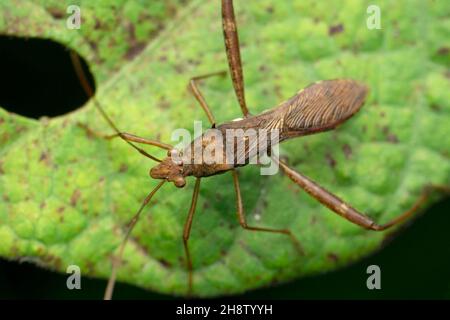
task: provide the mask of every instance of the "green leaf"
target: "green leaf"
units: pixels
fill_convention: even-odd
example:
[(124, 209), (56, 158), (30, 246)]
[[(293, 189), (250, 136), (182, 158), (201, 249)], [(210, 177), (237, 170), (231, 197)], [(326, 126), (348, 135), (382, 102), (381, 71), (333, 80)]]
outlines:
[[(240, 33), (248, 104), (254, 114), (277, 104), (316, 80), (349, 77), (366, 83), (372, 89), (366, 104), (357, 115), (335, 131), (309, 136), (284, 143), (280, 150), (294, 167), (381, 223), (388, 221), (410, 207), (426, 184), (449, 185), (450, 109), (448, 36), (450, 7), (445, 2), (405, 1), (376, 1), (381, 9), (381, 30), (366, 28), (367, 8), (373, 1), (259, 1), (236, 1), (236, 11)], [(146, 195), (158, 183), (147, 176), (152, 164), (120, 140), (107, 141), (89, 137), (75, 123), (80, 121), (101, 132), (112, 131), (90, 103), (76, 113), (40, 122), (23, 118), (0, 109), (0, 256), (10, 259), (28, 258), (46, 267), (63, 273), (71, 263), (80, 266), (83, 275), (107, 278), (110, 274), (111, 258), (123, 237), (125, 227)], [(132, 1), (120, 2), (113, 11), (106, 1), (101, 5), (85, 2), (86, 21), (80, 32), (65, 29), (65, 19), (53, 19), (47, 5), (15, 0), (10, 4), (1, 4), (0, 33), (51, 38), (76, 49), (87, 58), (99, 84), (97, 96), (121, 130), (171, 143), (171, 133), (176, 128), (193, 129), (193, 120), (202, 120), (207, 128), (207, 118), (185, 88), (190, 77), (227, 68), (222, 36), (219, 3), (196, 0), (187, 5), (179, 5), (179, 12), (154, 39), (150, 26), (139, 29), (140, 24), (152, 24), (154, 14), (164, 21), (166, 12), (153, 1), (144, 2), (137, 8)], [(344, 266), (379, 249), (390, 232), (378, 233), (364, 230), (347, 222), (308, 196), (284, 176), (261, 176), (257, 167), (246, 166), (240, 172), (245, 211), (250, 225), (291, 228), (304, 247), (307, 255), (301, 258), (283, 235), (246, 232), (239, 227), (235, 211), (235, 198), (231, 175), (226, 174), (203, 179), (198, 206), (191, 233), (190, 245), (194, 268), (194, 294), (204, 297), (231, 294)], [(187, 280), (182, 241), (183, 227), (192, 194), (193, 180), (188, 180), (188, 185), (182, 190), (166, 183), (143, 215), (125, 252), (125, 261), (118, 274), (119, 280), (157, 291), (181, 295), (186, 294)], [(202, 84), (203, 93), (220, 123), (241, 116), (229, 77), (209, 79)], [(126, 32), (111, 33), (112, 27), (124, 30), (125, 20), (136, 26), (136, 37), (148, 45), (131, 60), (126, 53), (133, 45), (124, 41)], [(98, 44), (96, 51), (84, 41), (83, 36)], [(55, 1), (54, 7), (66, 8)], [(151, 150), (160, 157), (164, 152)]]

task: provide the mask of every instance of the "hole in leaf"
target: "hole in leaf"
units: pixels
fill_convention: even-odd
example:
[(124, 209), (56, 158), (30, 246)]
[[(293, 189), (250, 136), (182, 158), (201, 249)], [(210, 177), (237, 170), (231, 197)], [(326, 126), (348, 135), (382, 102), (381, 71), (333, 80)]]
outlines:
[[(70, 58), (69, 50), (63, 45), (54, 41), (36, 38), (25, 38), (5, 36), (0, 36), (0, 107), (12, 112), (28, 117), (37, 119), (43, 116), (54, 117), (68, 113), (84, 105), (88, 98), (81, 85)], [(95, 81), (88, 68), (86, 61), (80, 56), (81, 63), (85, 76), (95, 92)]]

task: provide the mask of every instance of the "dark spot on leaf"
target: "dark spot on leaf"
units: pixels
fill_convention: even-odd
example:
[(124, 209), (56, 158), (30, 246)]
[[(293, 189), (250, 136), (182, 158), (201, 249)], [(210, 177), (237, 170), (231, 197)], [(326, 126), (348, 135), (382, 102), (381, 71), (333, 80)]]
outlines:
[(4, 123), (5, 122), (4, 118), (0, 117), (0, 125)]
[(259, 67), (259, 70), (260, 72), (264, 72), (268, 70), (267, 66), (266, 65), (262, 65)]
[(170, 108), (171, 104), (170, 103), (166, 98), (165, 96), (162, 96), (158, 103), (158, 107), (159, 107), (164, 110)]
[(3, 161), (0, 160), (0, 175), (5, 173), (3, 166)]
[(81, 195), (81, 191), (78, 189), (76, 189), (73, 193), (70, 200), (70, 204), (73, 206), (77, 206), (76, 205)]
[(42, 209), (44, 209), (46, 206), (46, 202), (44, 201), (40, 204), (39, 208)]
[(440, 55), (446, 55), (450, 53), (450, 49), (447, 47), (442, 47), (438, 49), (437, 54)]
[(333, 253), (328, 253), (327, 255), (327, 259), (328, 259), (333, 262), (335, 263), (338, 262), (339, 258), (339, 256), (337, 254)]
[(125, 58), (128, 60), (131, 60), (139, 54), (146, 46), (146, 44), (142, 42), (137, 42), (137, 43), (130, 47), (125, 54)]
[(350, 159), (352, 155), (352, 149), (349, 144), (344, 144), (342, 148), (343, 151), (346, 158), (346, 159)]
[(362, 132), (365, 133), (367, 132), (367, 125), (363, 125), (362, 128)]
[(317, 217), (316, 216), (312, 216), (310, 222), (311, 226), (312, 225), (316, 224), (317, 220)]
[(48, 13), (55, 19), (62, 19), (65, 15), (65, 11), (59, 8), (53, 7), (49, 7), (51, 8), (47, 8)]
[(383, 119), (385, 116), (385, 112), (381, 111), (380, 114), (380, 115)]
[(15, 129), (16, 133), (21, 133), (25, 131), (26, 129), (25, 127), (21, 126), (16, 126)]
[(326, 153), (325, 157), (327, 162), (330, 166), (330, 167), (334, 168), (335, 167), (337, 163), (335, 159), (334, 159), (330, 153)]
[(163, 62), (167, 61), (167, 56), (163, 55), (161, 56), (160, 56), (158, 60), (161, 62)]
[(187, 62), (192, 65), (199, 65), (201, 62), (199, 60), (193, 59), (188, 59)]
[(344, 31), (344, 27), (343, 24), (339, 24), (331, 26), (329, 28), (329, 35), (332, 36), (336, 34), (338, 34)]
[(163, 265), (163, 266), (167, 268), (171, 268), (172, 266), (172, 264), (168, 261), (164, 259), (161, 258), (157, 260)]
[(39, 160), (40, 162), (44, 162), (46, 165), (50, 165), (51, 164), (50, 157), (49, 153), (45, 151), (41, 153)]
[(276, 95), (279, 99), (282, 99), (281, 87), (278, 85), (277, 85), (274, 87), (274, 91)]
[(430, 105), (430, 108), (435, 111), (440, 111), (441, 109), (442, 108), (438, 105), (433, 103), (433, 104)]
[(389, 133), (387, 136), (387, 140), (392, 143), (397, 143), (399, 142), (398, 138), (395, 134)]
[(2, 136), (0, 141), (3, 143), (5, 143), (9, 140), (9, 136), (8, 132), (4, 132)]
[(395, 134), (391, 133), (388, 126), (385, 126), (382, 128), (382, 132), (386, 135), (387, 141), (391, 142), (392, 143), (398, 143), (399, 140)]
[(64, 212), (65, 208), (66, 207), (61, 206), (63, 207), (59, 207), (57, 210), (58, 213), (60, 213)]
[(266, 6), (266, 11), (267, 13), (272, 14), (274, 12), (274, 8), (272, 6), (268, 6), (267, 8)]
[(204, 211), (210, 208), (210, 206), (208, 202), (209, 201), (205, 201), (202, 206), (203, 211)]
[(101, 28), (102, 24), (100, 19), (96, 18), (95, 19), (94, 29), (97, 30)]
[(173, 66), (175, 67), (174, 68), (176, 72), (180, 74), (184, 72), (185, 70), (185, 66), (182, 64), (177, 64)]
[(90, 273), (94, 273), (95, 269), (95, 264), (91, 261), (86, 261), (85, 264), (88, 272)]
[(128, 166), (124, 163), (123, 163), (120, 165), (119, 172), (123, 173), (127, 171), (128, 170)]
[(105, 181), (105, 177), (103, 176), (99, 178), (99, 182), (101, 183)]
[(9, 202), (10, 198), (9, 199), (8, 195), (4, 194), (3, 196), (2, 194), (2, 197), (5, 202)]

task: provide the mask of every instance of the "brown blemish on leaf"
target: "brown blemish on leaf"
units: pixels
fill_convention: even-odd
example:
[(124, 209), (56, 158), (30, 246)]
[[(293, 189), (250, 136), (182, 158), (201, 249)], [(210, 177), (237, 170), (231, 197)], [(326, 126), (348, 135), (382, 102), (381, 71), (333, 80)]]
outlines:
[(200, 65), (201, 62), (199, 60), (195, 59), (189, 59), (187, 60), (188, 64), (194, 65), (195, 66)]
[(61, 213), (64, 212), (65, 208), (66, 207), (62, 206), (57, 209), (57, 213)]
[(343, 151), (346, 158), (346, 159), (350, 159), (352, 155), (352, 149), (349, 144), (344, 144), (342, 148)]
[(438, 105), (433, 103), (433, 104), (430, 105), (430, 108), (435, 111), (440, 111), (441, 109), (442, 108)]
[(335, 159), (334, 159), (330, 153), (326, 153), (325, 157), (327, 162), (330, 166), (330, 167), (334, 168), (335, 167), (337, 163)]
[(387, 135), (387, 140), (392, 143), (398, 143), (399, 141), (398, 137), (394, 134), (391, 133)]
[(46, 9), (49, 14), (55, 19), (62, 19), (67, 14), (62, 9), (54, 7), (51, 7)]
[(268, 69), (266, 65), (262, 65), (259, 67), (259, 71), (262, 72), (266, 72)]
[(46, 206), (46, 202), (44, 201), (42, 202), (41, 203), (39, 207), (40, 209), (44, 209)]
[(23, 126), (17, 126), (15, 129), (16, 133), (20, 133), (19, 134), (26, 131), (26, 128)]
[(205, 201), (202, 206), (203, 211), (208, 210), (210, 207), (209, 203), (206, 201)]
[(382, 132), (386, 135), (387, 141), (391, 142), (392, 143), (398, 143), (399, 140), (395, 134), (391, 133), (388, 126), (385, 126), (382, 128)]
[(176, 72), (176, 73), (180, 74), (184, 72), (185, 70), (185, 66), (182, 64), (176, 64), (175, 66), (174, 64), (174, 69)]
[(70, 204), (73, 206), (77, 206), (76, 205), (81, 195), (81, 191), (78, 189), (76, 189), (73, 193), (70, 200)]
[(131, 60), (139, 54), (146, 46), (146, 44), (142, 42), (139, 42), (132, 46), (131, 46), (125, 54), (125, 59), (130, 60)]
[(340, 33), (344, 31), (344, 27), (343, 24), (338, 24), (336, 25), (330, 26), (329, 29), (329, 35), (332, 36)]
[(274, 12), (274, 8), (272, 6), (268, 6), (267, 8), (266, 6), (266, 11), (267, 13), (272, 14)]
[(337, 254), (333, 253), (328, 253), (327, 255), (327, 259), (333, 262), (333, 263), (337, 263), (339, 260), (339, 256)]
[(2, 143), (6, 143), (9, 139), (9, 135), (8, 132), (4, 132), (0, 140)]
[(10, 199), (9, 198), (5, 193), (2, 197), (5, 202), (9, 202)]
[(450, 48), (446, 47), (442, 47), (438, 49), (437, 52), (438, 55), (446, 55), (450, 53)]
[(124, 163), (122, 163), (119, 168), (119, 172), (123, 173), (127, 171), (128, 170), (128, 166)]
[(4, 161), (0, 160), (0, 175), (4, 174), (5, 172), (3, 166), (3, 162)]
[(4, 118), (0, 117), (0, 125), (4, 123), (5, 122)]
[(170, 108), (170, 104), (171, 105), (169, 101), (167, 100), (166, 100), (165, 96), (162, 96), (158, 103), (158, 107), (159, 107), (164, 110)]
[(101, 28), (102, 27), (102, 23), (100, 19), (96, 17), (95, 20), (94, 29), (97, 30)]
[(95, 264), (91, 261), (86, 261), (85, 264), (86, 268), (89, 274), (90, 273), (94, 273), (95, 269)]
[(40, 156), (39, 161), (40, 162), (44, 162), (47, 166), (51, 165), (51, 161), (49, 153), (45, 151), (43, 151)]
[(161, 258), (157, 260), (166, 268), (171, 268), (172, 266), (172, 264), (168, 261), (164, 259)]

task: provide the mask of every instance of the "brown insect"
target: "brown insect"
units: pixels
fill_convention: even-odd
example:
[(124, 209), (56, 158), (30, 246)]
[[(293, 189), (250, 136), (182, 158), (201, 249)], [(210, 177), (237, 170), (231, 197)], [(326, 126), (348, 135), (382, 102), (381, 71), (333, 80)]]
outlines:
[[(242, 120), (228, 122), (217, 126), (213, 115), (198, 87), (198, 81), (221, 73), (214, 73), (192, 78), (189, 83), (189, 88), (206, 114), (213, 128), (223, 133), (228, 129), (254, 129), (279, 130), (279, 142), (292, 138), (334, 129), (355, 114), (363, 104), (368, 91), (367, 87), (360, 83), (349, 79), (342, 79), (322, 81), (309, 86), (285, 102), (270, 110), (256, 116), (250, 115), (245, 101), (243, 76), (238, 36), (232, 0), (222, 0), (222, 18), (226, 52), (233, 85), (243, 116)], [(185, 187), (187, 176), (192, 176), (196, 178), (191, 204), (184, 227), (183, 239), (188, 275), (187, 284), (188, 292), (192, 292), (192, 264), (188, 243), (202, 178), (230, 171), (232, 175), (235, 189), (237, 214), (240, 225), (247, 230), (258, 232), (266, 232), (283, 234), (289, 237), (298, 252), (303, 255), (302, 247), (294, 234), (288, 229), (277, 229), (264, 227), (248, 226), (245, 217), (239, 183), (237, 167), (245, 165), (254, 154), (253, 150), (255, 146), (247, 145), (239, 157), (235, 156), (231, 163), (203, 162), (195, 164), (192, 160), (186, 162), (173, 159), (186, 151), (195, 149), (195, 143), (199, 142), (201, 151), (218, 143), (216, 139), (210, 139), (208, 131), (194, 141), (181, 152), (174, 149), (171, 145), (133, 135), (119, 130), (94, 98), (94, 104), (116, 133), (105, 138), (120, 137), (143, 155), (160, 163), (149, 171), (152, 178), (162, 180), (148, 195), (129, 224), (126, 235), (119, 248), (118, 257), (113, 263), (112, 272), (105, 293), (104, 299), (111, 299), (116, 278), (116, 272), (126, 244), (131, 232), (136, 224), (143, 209), (165, 182), (173, 182), (177, 188)], [(426, 199), (430, 189), (426, 189), (410, 209), (388, 223), (380, 225), (310, 179), (290, 167), (284, 162), (271, 155), (273, 160), (289, 178), (309, 194), (331, 210), (351, 222), (369, 230), (381, 231), (400, 223), (412, 215)], [(168, 156), (162, 160), (156, 158), (134, 144), (135, 143), (151, 145), (168, 150)], [(82, 71), (77, 55), (72, 54), (73, 62), (82, 85), (89, 97), (93, 97), (93, 93)], [(272, 146), (269, 142), (263, 149), (270, 152)], [(225, 143), (220, 150), (225, 154)]]

